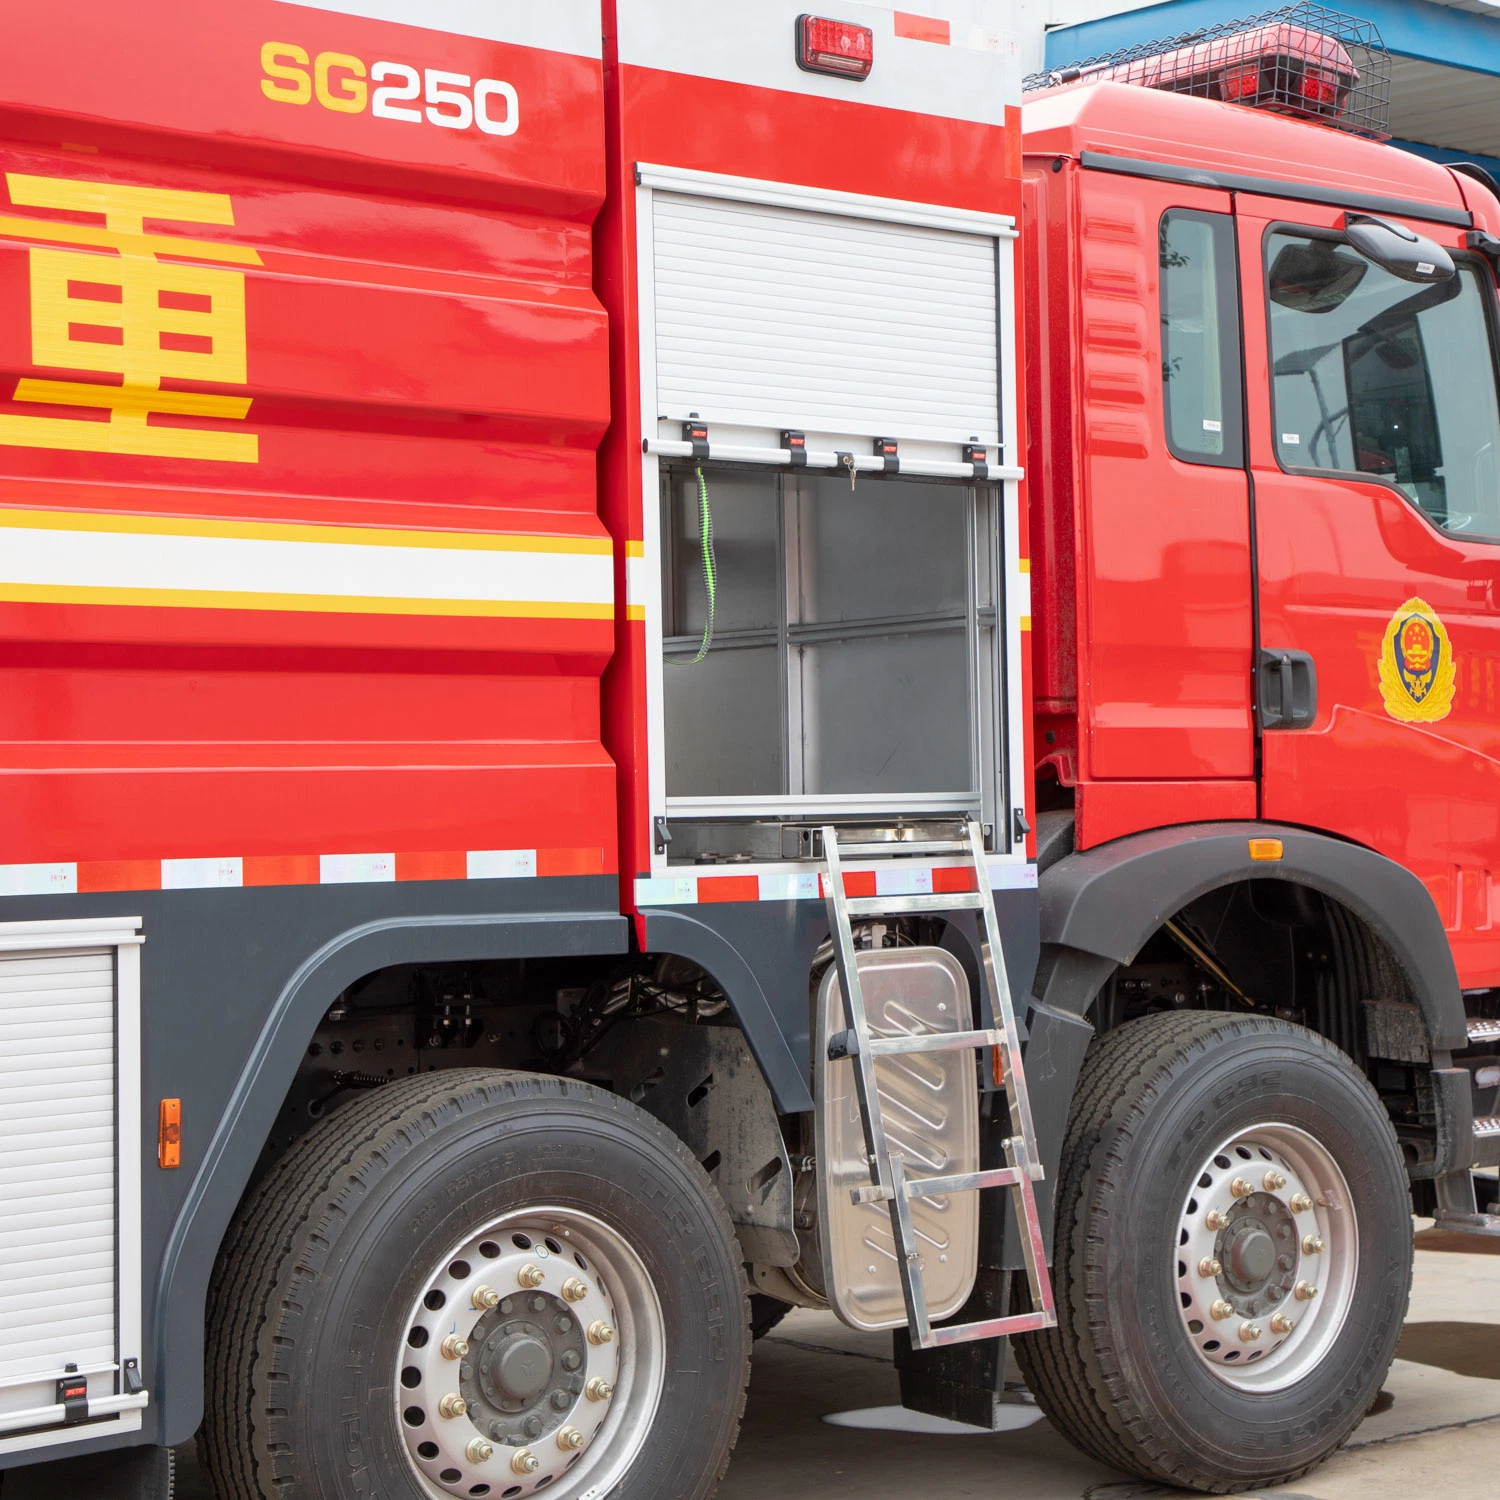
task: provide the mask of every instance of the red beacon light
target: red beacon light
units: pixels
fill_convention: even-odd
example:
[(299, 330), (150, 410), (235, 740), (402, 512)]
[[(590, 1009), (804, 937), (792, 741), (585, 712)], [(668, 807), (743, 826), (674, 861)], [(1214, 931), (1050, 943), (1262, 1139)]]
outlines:
[(871, 28), (804, 13), (798, 17), (796, 25), (796, 54), (798, 67), (808, 72), (858, 81), (869, 77), (873, 66), (873, 32)]
[(1279, 23), (1184, 47), (1128, 66), (1087, 72), (1088, 81), (1110, 80), (1133, 83), (1150, 88), (1211, 98), (1310, 119), (1331, 120), (1343, 114), (1352, 89), (1359, 83), (1360, 73), (1349, 53), (1336, 39), (1298, 25)]

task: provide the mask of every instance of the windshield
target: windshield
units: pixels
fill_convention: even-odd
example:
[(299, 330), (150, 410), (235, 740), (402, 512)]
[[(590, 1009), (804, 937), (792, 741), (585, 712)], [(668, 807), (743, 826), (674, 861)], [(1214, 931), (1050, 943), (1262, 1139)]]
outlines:
[(1415, 286), (1360, 258), (1350, 247), (1326, 239), (1279, 233), (1269, 239), (1271, 348), (1278, 454), (1284, 467), (1367, 473), (1398, 485), (1438, 526), (1453, 532), (1500, 538), (1500, 410), (1485, 299), (1496, 295), (1489, 275), (1466, 262), (1448, 282)]

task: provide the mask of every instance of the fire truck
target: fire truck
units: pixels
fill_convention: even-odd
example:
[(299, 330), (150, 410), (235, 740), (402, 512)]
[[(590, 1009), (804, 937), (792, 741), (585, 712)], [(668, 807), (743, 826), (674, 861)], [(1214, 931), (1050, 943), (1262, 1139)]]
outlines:
[(730, 1461), (756, 1335), (794, 1306), (891, 1334), (907, 1407), (996, 1427), (1010, 1374), (1090, 1456), (1149, 1480), (1224, 1493), (1301, 1474), (1343, 1443), (1379, 1393), (1408, 1305), (1414, 1211), (1473, 1234), (1499, 1233), (1500, 976), (1497, 669), (1500, 652), (1499, 196), (1481, 171), (1426, 163), (1379, 138), (1387, 62), (1369, 29), (1304, 5), (1024, 82), (1001, 0), (838, 1), (825, 16), (776, 0), (240, 0), (53, 1), (8, 15), (0, 102), (0, 1495), (169, 1497), (173, 1449), (195, 1437), (219, 1500), (707, 1499)]

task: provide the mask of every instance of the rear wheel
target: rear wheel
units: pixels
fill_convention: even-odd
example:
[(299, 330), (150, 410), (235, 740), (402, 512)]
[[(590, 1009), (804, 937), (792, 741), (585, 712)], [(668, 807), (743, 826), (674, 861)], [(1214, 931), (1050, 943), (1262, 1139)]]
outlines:
[(347, 1500), (376, 1493), (393, 1500), (438, 1500), (477, 1496), (705, 1500), (724, 1471), (742, 1408), (749, 1347), (743, 1277), (732, 1226), (704, 1172), (666, 1128), (621, 1099), (579, 1083), (535, 1076), (469, 1072), (402, 1080), (337, 1114), (295, 1148), (245, 1203), (218, 1270), (210, 1332), (210, 1401), (203, 1446), (219, 1500)]
[(1085, 1063), (1065, 1143), (1057, 1184), (1056, 1329), (1017, 1340), (1017, 1354), (1039, 1403), (1056, 1426), (1093, 1457), (1154, 1480), (1218, 1493), (1277, 1482), (1304, 1472), (1342, 1445), (1376, 1397), (1394, 1354), (1407, 1304), (1412, 1264), (1410, 1201), (1404, 1168), (1386, 1112), (1364, 1076), (1329, 1042), (1299, 1027), (1255, 1018), (1179, 1013), (1134, 1022), (1094, 1042)]

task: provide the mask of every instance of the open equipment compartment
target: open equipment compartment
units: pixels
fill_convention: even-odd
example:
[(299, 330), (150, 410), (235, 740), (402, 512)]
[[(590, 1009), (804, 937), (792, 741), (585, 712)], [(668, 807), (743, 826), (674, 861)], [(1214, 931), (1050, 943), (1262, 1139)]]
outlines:
[[(652, 709), (653, 821), (672, 835), (657, 841), (658, 864), (816, 858), (816, 827), (827, 820), (906, 831), (976, 813), (991, 830), (991, 852), (1007, 852), (1016, 834), (1006, 776), (1013, 726), (1005, 710), (1005, 683), (1018, 669), (1020, 606), (1006, 610), (1017, 471), (1003, 466), (1009, 424), (1001, 396), (1013, 382), (1013, 221), (1002, 216), (641, 165), (637, 170), (643, 399), (656, 405), (645, 436), (646, 523), (647, 631)], [(703, 547), (705, 508), (713, 548)]]

